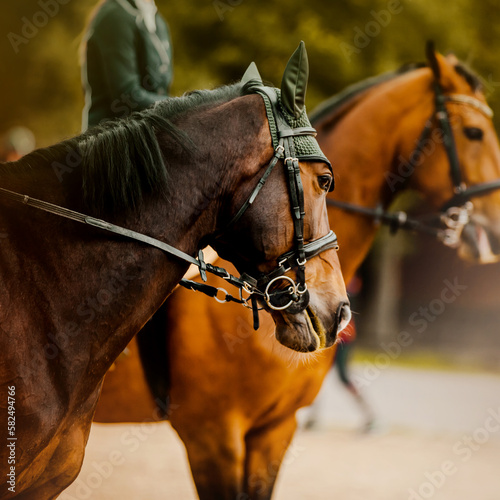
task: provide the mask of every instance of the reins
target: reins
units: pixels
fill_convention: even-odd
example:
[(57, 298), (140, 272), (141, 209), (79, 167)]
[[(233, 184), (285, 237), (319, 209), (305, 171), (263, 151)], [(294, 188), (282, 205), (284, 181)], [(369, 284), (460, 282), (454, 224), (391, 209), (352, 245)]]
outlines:
[(356, 213), (373, 218), (375, 224), (384, 224), (389, 226), (392, 234), (400, 229), (421, 232), (435, 237), (445, 245), (451, 247), (456, 247), (459, 243), (462, 230), (469, 221), (473, 209), (472, 198), (486, 195), (500, 188), (500, 179), (471, 186), (467, 186), (464, 182), (449, 113), (445, 104), (449, 102), (469, 106), (489, 118), (493, 117), (493, 110), (477, 99), (469, 96), (457, 94), (445, 94), (438, 82), (434, 82), (435, 100), (435, 108), (430, 118), (427, 122), (417, 142), (416, 148), (410, 156), (414, 165), (423, 153), (424, 147), (431, 134), (435, 117), (442, 131), (443, 143), (447, 156), (450, 169), (450, 175), (453, 185), (453, 194), (448, 201), (443, 204), (439, 213), (431, 217), (447, 227), (441, 228), (411, 217), (404, 211), (391, 212), (384, 210), (381, 204), (376, 207), (372, 208), (335, 200), (327, 199), (327, 204), (351, 213)]
[[(434, 237), (447, 246), (454, 247), (458, 243), (460, 234), (456, 231), (468, 222), (468, 216), (465, 220), (463, 209), (456, 207), (449, 207), (455, 209), (453, 215), (450, 210), (444, 218), (442, 214), (432, 214), (432, 218), (448, 226), (444, 229), (410, 216), (404, 211), (386, 211), (381, 204), (374, 208), (365, 207), (358, 205), (331, 199), (327, 199), (327, 205), (338, 208), (346, 212), (363, 215), (372, 218), (376, 226), (382, 224), (389, 227), (391, 234), (395, 234), (399, 229), (418, 232)], [(471, 207), (466, 207), (468, 213)]]
[[(198, 253), (198, 259), (160, 240), (112, 223), (38, 199), (2, 188), (0, 188), (0, 196), (8, 200), (14, 201), (52, 214), (122, 236), (126, 238), (144, 243), (198, 267), (202, 281), (207, 281), (207, 273), (213, 274), (224, 279), (241, 290), (245, 290), (249, 295), (258, 294), (265, 298), (265, 293), (260, 292), (257, 288), (258, 280), (244, 274), (239, 278), (232, 275), (224, 269), (205, 262), (202, 249)], [(200, 291), (214, 298), (219, 302), (237, 302), (245, 305), (249, 299), (236, 298), (230, 295), (226, 290), (190, 280), (182, 279), (179, 284), (188, 289), (195, 291)], [(222, 299), (217, 298), (218, 292), (223, 292), (226, 296)], [(280, 263), (280, 271), (288, 270)], [(333, 231), (326, 236), (332, 240)]]
[[(322, 237), (306, 244), (304, 242), (304, 194), (301, 180), (299, 161), (295, 153), (293, 138), (303, 136), (316, 136), (316, 130), (311, 127), (303, 127), (291, 128), (280, 114), (276, 91), (270, 88), (260, 87), (255, 91), (265, 98), (269, 99), (277, 129), (279, 141), (271, 160), (257, 185), (229, 223), (226, 231), (237, 223), (254, 201), (280, 159), (283, 160), (291, 204), (291, 209), (294, 228), (294, 249), (277, 258), (277, 267), (267, 274), (262, 274), (256, 278), (244, 273), (239, 277), (232, 276), (227, 270), (205, 262), (202, 249), (196, 258), (160, 240), (97, 218), (2, 188), (0, 188), (0, 196), (49, 213), (147, 244), (188, 263), (198, 267), (202, 281), (207, 282), (207, 273), (213, 274), (224, 279), (239, 289), (240, 298), (235, 298), (224, 289), (185, 279), (181, 280), (179, 284), (188, 289), (202, 292), (220, 302), (236, 302), (253, 309), (255, 330), (259, 327), (258, 308), (258, 299), (264, 301), (270, 309), (284, 310), (295, 304), (295, 313), (307, 308), (308, 300), (302, 300), (307, 291), (305, 272), (306, 261), (331, 248), (338, 249), (337, 238), (334, 232), (330, 231)], [(296, 270), (296, 281), (285, 274), (292, 269)], [(277, 289), (276, 283), (284, 285), (285, 289)], [(249, 297), (243, 298), (243, 292), (249, 293)], [(222, 298), (217, 297), (219, 292), (223, 294)]]
[[(203, 257), (203, 253), (200, 249), (197, 259), (186, 253), (166, 243), (154, 238), (100, 219), (41, 200), (2, 188), (0, 188), (0, 196), (6, 199), (24, 204), (55, 215), (91, 226), (137, 241), (141, 242), (159, 249), (163, 252), (178, 258), (196, 266), (199, 268), (202, 279), (206, 281), (206, 273), (209, 272), (225, 279), (230, 283), (238, 287), (242, 288), (247, 284), (241, 279), (233, 276), (224, 269), (217, 267), (205, 262)], [(180, 283), (185, 286), (188, 283)]]

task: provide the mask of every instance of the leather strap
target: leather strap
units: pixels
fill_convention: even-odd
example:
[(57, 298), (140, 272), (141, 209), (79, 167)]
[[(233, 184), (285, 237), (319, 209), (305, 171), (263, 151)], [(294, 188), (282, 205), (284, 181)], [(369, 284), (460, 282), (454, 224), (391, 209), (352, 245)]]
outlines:
[[(205, 263), (201, 249), (196, 258), (154, 238), (120, 226), (62, 207), (24, 195), (0, 188), (0, 196), (28, 205), (53, 214), (85, 224), (155, 247), (166, 253), (198, 267), (203, 281), (207, 280), (207, 272), (220, 276), (240, 289), (250, 293), (254, 319), (254, 326), (258, 328), (258, 310), (257, 295), (263, 297), (272, 309), (285, 309), (300, 298), (307, 290), (305, 279), (305, 265), (308, 259), (329, 248), (336, 246), (336, 237), (332, 231), (323, 237), (306, 245), (304, 243), (304, 222), (305, 212), (304, 192), (301, 178), (299, 161), (296, 156), (293, 138), (297, 136), (316, 135), (315, 129), (311, 127), (290, 128), (279, 110), (276, 89), (261, 87), (256, 91), (270, 100), (277, 128), (279, 144), (275, 148), (274, 155), (260, 180), (248, 198), (229, 223), (228, 227), (233, 226), (253, 203), (278, 162), (282, 157), (287, 172), (288, 188), (291, 202), (295, 249), (284, 255), (276, 268), (272, 272), (260, 277), (258, 280), (244, 273), (240, 278), (231, 275), (227, 270)], [(281, 290), (269, 291), (274, 280), (283, 276), (290, 268), (296, 268), (297, 284), (289, 277), (282, 278), (291, 282), (292, 292)], [(189, 289), (202, 292), (217, 299), (218, 289), (205, 284), (182, 279), (180, 284)], [(289, 303), (282, 307), (273, 307), (273, 297), (280, 297), (288, 295)], [(247, 305), (248, 299), (236, 299), (223, 290), (226, 295), (224, 301), (235, 301)]]
[(454, 195), (451, 199), (444, 204), (441, 210), (444, 211), (451, 207), (455, 207), (464, 205), (465, 203), (473, 198), (483, 196), (489, 194), (494, 191), (500, 189), (500, 178), (498, 180), (476, 184), (471, 186), (466, 187), (459, 192)]
[(137, 241), (141, 242), (159, 249), (164, 252), (199, 267), (203, 271), (207, 271), (217, 275), (226, 279), (231, 283), (237, 286), (243, 286), (243, 281), (231, 275), (224, 269), (205, 263), (201, 251), (198, 259), (170, 245), (159, 240), (126, 228), (56, 205), (2, 188), (0, 188), (0, 196), (44, 211), (65, 218), (88, 225)]
[(245, 202), (238, 211), (228, 224), (227, 229), (235, 225), (250, 206), (251, 206), (273, 170), (278, 161), (283, 155), (283, 147), (280, 148), (276, 148), (274, 155), (271, 161), (264, 174), (261, 178), (248, 199)]
[[(413, 166), (417, 163), (430, 136), (435, 117), (443, 132), (443, 143), (449, 163), (451, 177), (455, 193), (441, 208), (439, 216), (435, 214), (434, 218), (439, 224), (448, 217), (447, 211), (462, 208), (473, 198), (486, 195), (500, 188), (500, 179), (467, 187), (463, 182), (459, 159), (448, 111), (445, 102), (453, 102), (471, 106), (490, 118), (494, 115), (489, 107), (472, 97), (453, 94), (448, 95), (444, 93), (438, 82), (434, 82), (435, 100), (435, 108), (430, 118), (427, 122), (417, 142), (415, 149), (410, 156), (410, 162)], [(446, 244), (458, 242), (456, 230), (448, 225), (447, 229), (439, 228), (409, 217), (406, 212), (388, 212), (384, 210), (381, 204), (374, 208), (365, 207), (335, 200), (327, 199), (327, 204), (349, 212), (364, 215), (373, 219), (376, 224), (382, 223), (390, 226), (392, 234), (399, 229), (413, 230), (434, 236)], [(405, 178), (405, 184), (409, 181), (410, 175)]]
[(435, 115), (442, 130), (443, 134), (443, 143), (448, 158), (450, 169), (450, 175), (456, 192), (461, 192), (464, 188), (458, 155), (454, 136), (450, 121), (449, 114), (445, 104), (447, 100), (439, 83), (435, 82), (435, 99), (436, 111)]

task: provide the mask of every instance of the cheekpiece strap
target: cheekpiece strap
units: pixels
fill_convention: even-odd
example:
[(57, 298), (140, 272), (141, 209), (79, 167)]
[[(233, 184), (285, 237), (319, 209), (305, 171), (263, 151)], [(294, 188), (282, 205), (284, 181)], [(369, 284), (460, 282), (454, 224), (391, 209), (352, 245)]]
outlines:
[(449, 114), (445, 104), (447, 100), (440, 85), (436, 81), (435, 86), (436, 117), (443, 132), (443, 143), (449, 160), (450, 168), (450, 174), (455, 188), (455, 192), (459, 192), (463, 190), (461, 170), (455, 141), (449, 117)]

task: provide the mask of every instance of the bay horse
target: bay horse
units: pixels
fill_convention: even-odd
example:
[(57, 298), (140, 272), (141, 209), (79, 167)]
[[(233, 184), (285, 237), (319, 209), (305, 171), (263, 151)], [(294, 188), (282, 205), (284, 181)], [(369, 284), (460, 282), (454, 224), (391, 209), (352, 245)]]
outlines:
[[(180, 289), (174, 292), (139, 337), (140, 349), (135, 341), (130, 345), (130, 353), (117, 363), (115, 370), (107, 375), (95, 417), (97, 422), (154, 421), (161, 417), (157, 409), (168, 393), (170, 405), (168, 418), (185, 445), (196, 488), (201, 499), (269, 499), (284, 455), (296, 428), (295, 411), (313, 402), (332, 363), (334, 348), (313, 355), (293, 353), (274, 340), (271, 318), (263, 318), (260, 332), (253, 332), (250, 314), (233, 305), (219, 306), (205, 296)], [(403, 188), (414, 188), (439, 210), (459, 190), (454, 188), (442, 127), (434, 118), (438, 85), (446, 100), (462, 176), (468, 186), (496, 187), (500, 176), (500, 150), (487, 105), (477, 78), (452, 55), (445, 57), (429, 48), (427, 65), (410, 68), (364, 81), (339, 94), (312, 114), (320, 145), (334, 163), (338, 183), (334, 200), (348, 204), (351, 210), (329, 205), (329, 217), (339, 236), (340, 246), (339, 254), (345, 279), (349, 281), (369, 250), (377, 230), (373, 215), (380, 202), (386, 208)], [(453, 243), (463, 255), (481, 262), (490, 260), (493, 253), (498, 257), (500, 228), (500, 194), (492, 192), (481, 198), (473, 199), (474, 208), (469, 218), (451, 228), (459, 234)], [(424, 144), (422, 131), (430, 127), (431, 136)], [(213, 287), (224, 287), (222, 280), (211, 280)], [(419, 157), (412, 152), (423, 147), (426, 153)], [(448, 235), (449, 226), (445, 225), (439, 235)], [(454, 238), (442, 239), (448, 243)]]
[[(7, 236), (0, 245), (0, 270), (3, 284), (0, 293), (0, 352), (0, 389), (3, 425), (2, 430), (0, 499), (53, 500), (79, 473), (103, 377), (115, 359), (166, 298), (194, 261), (202, 274), (210, 271), (225, 276), (225, 283), (244, 281), (246, 293), (257, 294), (260, 305), (273, 309), (281, 342), (309, 352), (333, 343), (343, 315), (349, 313), (333, 235), (329, 230), (325, 199), (333, 178), (329, 163), (317, 146), (304, 107), (308, 63), (303, 43), (289, 60), (280, 90), (263, 86), (250, 67), (242, 82), (212, 91), (198, 91), (180, 98), (166, 100), (130, 118), (97, 127), (76, 138), (33, 152), (19, 161), (0, 166), (0, 225)], [(237, 278), (192, 256), (208, 243), (237, 265), (245, 278)], [(276, 264), (278, 257), (289, 253), (290, 270)], [(238, 213), (238, 223), (227, 224)], [(275, 145), (271, 125), (279, 139)], [(244, 201), (252, 194), (251, 207)]]

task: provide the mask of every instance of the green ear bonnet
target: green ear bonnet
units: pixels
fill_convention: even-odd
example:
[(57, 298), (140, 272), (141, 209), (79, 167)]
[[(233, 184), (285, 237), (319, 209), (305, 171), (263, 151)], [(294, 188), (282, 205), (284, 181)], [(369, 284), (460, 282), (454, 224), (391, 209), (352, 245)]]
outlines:
[[(311, 128), (311, 124), (307, 115), (305, 105), (305, 98), (309, 69), (305, 46), (302, 41), (290, 59), (285, 70), (281, 84), (281, 89), (265, 87), (255, 64), (251, 63), (242, 79), (243, 83), (252, 88), (252, 91), (262, 96), (264, 101), (272, 139), (272, 145), (276, 150), (280, 141), (278, 130), (284, 126), (291, 129), (306, 128)], [(293, 140), (296, 156), (299, 160), (324, 162), (331, 167), (331, 163), (323, 153), (315, 137), (309, 134), (305, 135), (294, 135)], [(277, 120), (281, 121), (282, 126), (278, 127)]]

